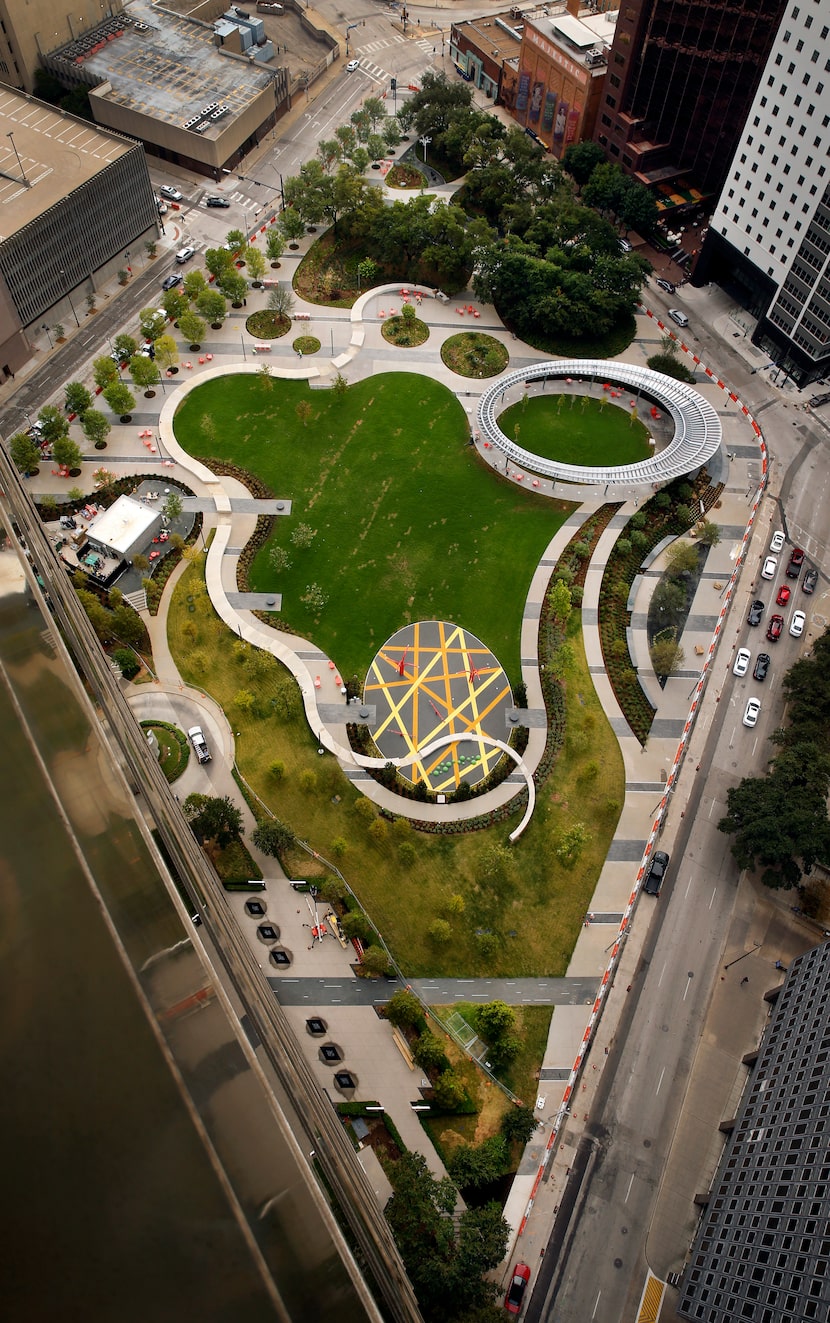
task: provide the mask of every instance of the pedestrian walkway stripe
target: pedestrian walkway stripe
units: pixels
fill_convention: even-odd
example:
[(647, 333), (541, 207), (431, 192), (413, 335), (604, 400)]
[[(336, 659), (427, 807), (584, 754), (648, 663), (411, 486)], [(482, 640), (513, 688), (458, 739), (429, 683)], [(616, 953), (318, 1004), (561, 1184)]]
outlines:
[(648, 1277), (644, 1288), (636, 1318), (636, 1323), (657, 1323), (661, 1310), (666, 1284), (658, 1278), (649, 1270)]

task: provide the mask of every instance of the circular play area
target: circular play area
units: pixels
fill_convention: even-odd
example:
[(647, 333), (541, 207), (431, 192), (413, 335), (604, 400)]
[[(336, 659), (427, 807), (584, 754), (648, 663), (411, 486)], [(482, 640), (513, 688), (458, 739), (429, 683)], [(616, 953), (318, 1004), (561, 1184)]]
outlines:
[[(465, 781), (472, 785), (484, 779), (504, 754), (480, 737), (505, 741), (509, 735), (508, 712), (514, 704), (506, 674), (494, 655), (479, 639), (458, 625), (436, 620), (413, 623), (397, 631), (377, 652), (368, 671), (364, 691), (364, 703), (375, 707), (375, 721), (369, 727), (381, 755), (390, 760), (408, 759), (397, 766), (401, 775), (415, 784), (423, 782), (435, 793), (452, 793)], [(457, 734), (458, 738), (423, 758), (418, 753), (438, 740)]]
[[(715, 408), (691, 386), (648, 368), (616, 361), (575, 359), (547, 361), (513, 371), (487, 388), (479, 400), (478, 423), (485, 447), (495, 447), (509, 461), (543, 477), (572, 483), (655, 487), (698, 470), (719, 451), (722, 439), (722, 426)], [(670, 417), (675, 431), (667, 446), (658, 453), (634, 463), (593, 467), (567, 463), (530, 452), (505, 435), (498, 422), (504, 404), (509, 404), (535, 383), (561, 383), (569, 388), (582, 384), (596, 397), (603, 396), (626, 410), (634, 410), (641, 419), (659, 421), (664, 414)]]

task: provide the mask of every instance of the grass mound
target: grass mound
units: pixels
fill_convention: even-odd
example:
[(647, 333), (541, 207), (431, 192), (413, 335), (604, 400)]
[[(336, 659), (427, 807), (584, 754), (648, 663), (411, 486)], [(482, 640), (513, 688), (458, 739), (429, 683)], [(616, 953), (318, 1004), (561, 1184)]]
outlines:
[(246, 330), (252, 335), (261, 340), (275, 339), (283, 336), (291, 329), (292, 323), (289, 317), (277, 314), (269, 310), (261, 310), (251, 314), (246, 321)]
[(445, 365), (458, 374), (466, 377), (479, 379), (497, 375), (506, 369), (509, 361), (509, 353), (506, 347), (494, 337), (480, 332), (465, 332), (449, 337), (441, 347), (441, 357)]
[[(649, 457), (648, 430), (628, 406), (629, 396), (624, 399), (625, 409), (605, 400), (583, 395), (557, 394), (528, 397), (507, 409), (497, 419), (506, 436), (527, 450), (546, 458), (570, 464), (596, 467), (634, 463)], [(548, 388), (555, 392), (557, 383), (552, 383)]]

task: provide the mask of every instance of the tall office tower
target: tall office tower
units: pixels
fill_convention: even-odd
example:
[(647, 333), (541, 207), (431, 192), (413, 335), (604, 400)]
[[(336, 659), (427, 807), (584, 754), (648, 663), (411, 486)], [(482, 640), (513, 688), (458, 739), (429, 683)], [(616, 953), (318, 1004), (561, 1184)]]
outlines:
[(752, 338), (802, 386), (830, 372), (830, 129), (830, 0), (790, 0), (736, 150), (693, 277), (695, 285), (714, 280), (723, 285), (758, 319)]
[(830, 943), (825, 943), (795, 960), (777, 997), (730, 1133), (683, 1277), (678, 1314), (697, 1323), (792, 1323), (827, 1322), (830, 1304)]
[(693, 197), (717, 195), (784, 11), (785, 0), (643, 0), (622, 0), (608, 63), (608, 72), (595, 137), (611, 158), (645, 184), (668, 190), (672, 182), (681, 186), (673, 191)]
[(40, 62), (40, 53), (45, 54), (89, 31), (103, 20), (118, 13), (123, 8), (123, 0), (0, 0), (0, 82), (31, 93), (34, 89), (34, 77)]

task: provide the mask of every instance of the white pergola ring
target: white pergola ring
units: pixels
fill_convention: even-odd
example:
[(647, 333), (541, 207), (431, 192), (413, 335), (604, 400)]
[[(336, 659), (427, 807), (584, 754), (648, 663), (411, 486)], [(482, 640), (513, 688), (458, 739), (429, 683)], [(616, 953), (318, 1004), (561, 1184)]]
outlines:
[[(510, 461), (543, 477), (574, 483), (637, 487), (661, 485), (696, 471), (715, 455), (722, 443), (722, 427), (715, 408), (689, 385), (645, 367), (609, 360), (556, 359), (505, 374), (482, 394), (478, 408), (478, 424), (482, 435)], [(529, 452), (506, 437), (497, 424), (497, 407), (508, 390), (538, 380), (566, 380), (608, 383), (645, 398), (672, 417), (675, 428), (673, 439), (660, 453), (638, 463), (600, 468), (567, 464)]]

